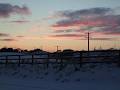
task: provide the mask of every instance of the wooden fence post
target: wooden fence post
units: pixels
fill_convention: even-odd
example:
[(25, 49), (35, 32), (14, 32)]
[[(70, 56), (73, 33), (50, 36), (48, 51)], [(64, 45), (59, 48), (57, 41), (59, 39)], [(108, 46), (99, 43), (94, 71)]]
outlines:
[(7, 66), (8, 62), (8, 56), (6, 56), (6, 61), (5, 65)]
[(120, 66), (120, 50), (118, 50), (119, 55), (118, 58), (118, 66)]
[(34, 61), (34, 55), (32, 55), (32, 60), (31, 64), (33, 65)]
[(47, 56), (48, 54), (46, 65), (47, 69), (49, 66), (49, 62), (50, 56), (48, 52)]
[(63, 61), (64, 57), (61, 52), (60, 57), (60, 66), (61, 70), (63, 67)]
[(82, 61), (83, 57), (82, 59), (83, 55), (83, 52), (81, 50), (80, 55), (80, 62), (79, 63), (81, 68), (82, 66)]
[(20, 62), (21, 64), (20, 59), (21, 59), (19, 54), (18, 58), (19, 56), (18, 66), (20, 66)]
[(58, 50), (56, 53), (56, 64), (58, 61)]

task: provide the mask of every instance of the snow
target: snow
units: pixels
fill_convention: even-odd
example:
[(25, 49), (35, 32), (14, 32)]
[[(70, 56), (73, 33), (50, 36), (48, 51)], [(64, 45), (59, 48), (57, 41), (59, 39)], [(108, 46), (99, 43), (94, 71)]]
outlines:
[[(64, 68), (60, 68), (60, 65), (54, 64), (50, 64), (48, 68), (47, 68), (45, 64), (44, 65), (40, 64), (35, 64), (31, 65), (27, 64), (21, 64), (20, 66), (13, 64), (8, 65), (0, 64), (0, 90), (120, 90), (120, 67), (119, 67), (115, 64), (105, 64), (101, 63), (103, 64), (86, 64), (81, 68), (80, 69), (79, 65), (75, 65), (67, 64), (62, 67)], [(15, 53), (9, 52), (11, 53), (0, 53), (0, 55), (24, 55), (26, 56), (21, 56), (21, 58), (31, 58), (31, 55), (26, 55), (23, 53)], [(41, 57), (45, 58), (48, 56), (42, 55), (44, 56), (36, 55), (34, 57), (38, 58)], [(17, 58), (19, 57), (14, 56), (12, 57), (7, 57), (10, 59)], [(78, 57), (77, 55), (76, 53), (76, 57)], [(1, 58), (3, 58), (2, 56)]]
[[(114, 64), (100, 64), (96, 65), (92, 64), (87, 65), (87, 64), (81, 68), (77, 70), (74, 67), (74, 65), (68, 65), (63, 68), (65, 69), (58, 69), (60, 68), (56, 65), (50, 65), (49, 68), (47, 68), (43, 65), (22, 65), (19, 67), (16, 65), (10, 65), (6, 66), (2, 65), (0, 67), (0, 90), (81, 90), (79, 89), (86, 90), (120, 90), (120, 68), (119, 68)], [(78, 67), (80, 66), (75, 66)]]

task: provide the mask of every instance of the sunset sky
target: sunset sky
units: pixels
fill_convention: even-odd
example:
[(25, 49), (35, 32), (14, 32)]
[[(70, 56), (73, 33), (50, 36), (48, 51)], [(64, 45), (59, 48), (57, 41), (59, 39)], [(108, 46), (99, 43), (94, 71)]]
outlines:
[(87, 32), (90, 32), (90, 48), (91, 50), (95, 48), (97, 49), (101, 47), (106, 49), (114, 47), (115, 48), (120, 48), (120, 0), (0, 0), (0, 48), (5, 47), (9, 47), (26, 49), (30, 49), (39, 48), (50, 51), (54, 51), (56, 50), (56, 46), (58, 45), (60, 49), (71, 48), (69, 49), (80, 50), (86, 50), (87, 48)]

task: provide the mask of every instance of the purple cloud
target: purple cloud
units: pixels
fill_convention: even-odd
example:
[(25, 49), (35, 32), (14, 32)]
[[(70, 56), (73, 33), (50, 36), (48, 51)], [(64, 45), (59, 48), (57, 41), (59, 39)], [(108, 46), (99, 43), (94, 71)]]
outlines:
[(115, 38), (90, 38), (90, 40), (115, 40)]
[(26, 36), (23, 36), (19, 35), (21, 36), (17, 36), (15, 37), (22, 38)]
[(63, 17), (68, 18), (73, 20), (74, 18), (74, 20), (77, 19), (78, 21), (78, 18), (83, 18), (85, 16), (96, 16), (97, 17), (103, 15), (101, 16), (106, 15), (107, 15), (112, 12), (113, 12), (113, 9), (109, 8), (102, 7), (99, 7), (95, 8), (86, 9), (71, 11), (73, 10), (59, 11), (54, 14), (57, 15), (59, 17)]
[(4, 33), (0, 33), (0, 37), (7, 37), (11, 35)]
[(11, 16), (13, 14), (23, 15), (27, 15), (30, 14), (30, 11), (28, 7), (24, 6), (21, 7), (17, 5), (13, 5), (6, 3), (0, 3), (0, 17), (3, 18), (7, 18)]
[(55, 35), (51, 35), (50, 37), (66, 37), (64, 38), (69, 37), (75, 37), (73, 38), (80, 37), (84, 37), (86, 35), (80, 34), (59, 34)]
[(0, 41), (11, 41), (9, 42), (14, 41), (18, 41), (14, 39), (0, 39)]
[(15, 20), (13, 21), (9, 21), (12, 23), (19, 23), (19, 24), (31, 22), (27, 20)]
[[(63, 33), (74, 32), (78, 33), (79, 31), (79, 33), (88, 31), (91, 32), (103, 34), (108, 35), (120, 35), (120, 13), (114, 11), (116, 10), (111, 8), (97, 7), (99, 8), (94, 8), (79, 10), (73, 10), (75, 11), (70, 10), (57, 12), (56, 15), (60, 17), (62, 19), (60, 19), (54, 24), (52, 26), (54, 30), (54, 32), (59, 33)], [(74, 29), (71, 27), (79, 27), (78, 31), (77, 29)], [(62, 27), (65, 30), (61, 30)], [(69, 28), (69, 30), (67, 29), (65, 28)], [(59, 29), (60, 27), (60, 31)]]

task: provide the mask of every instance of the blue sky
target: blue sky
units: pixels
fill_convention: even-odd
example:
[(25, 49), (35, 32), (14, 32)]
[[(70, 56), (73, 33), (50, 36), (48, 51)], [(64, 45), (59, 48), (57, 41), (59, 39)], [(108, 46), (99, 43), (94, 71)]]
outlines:
[(47, 1), (49, 0), (0, 0), (1, 3), (9, 3), (15, 5), (25, 5), (29, 7), (32, 12), (32, 15), (35, 15), (31, 17), (33, 17), (38, 19), (44, 17), (44, 16), (48, 16), (49, 12), (52, 12), (62, 10), (77, 9), (81, 9), (97, 7), (118, 7), (120, 6), (119, 2), (120, 4), (120, 0), (53, 0), (55, 1), (51, 0)]
[[(120, 8), (120, 0), (0, 0), (0, 4), (9, 4), (13, 6), (13, 9), (16, 4), (20, 9), (21, 7), (20, 12), (15, 12), (16, 14), (13, 12), (11, 12), (9, 17), (4, 17), (0, 18), (0, 33), (3, 34), (10, 34), (6, 37), (0, 36), (1, 43), (0, 47), (4, 47), (4, 46), (8, 47), (12, 47), (19, 48), (17, 47), (29, 49), (36, 48), (38, 48), (44, 45), (48, 49), (44, 48), (47, 50), (54, 50), (54, 46), (60, 44), (62, 49), (67, 48), (71, 48), (76, 50), (81, 49), (86, 49), (87, 45), (86, 44), (86, 40), (82, 39), (84, 40), (78, 41), (81, 39), (79, 38), (75, 31), (80, 31), (79, 33), (81, 34), (81, 32), (80, 30), (72, 30), (77, 28), (78, 29), (78, 25), (74, 26), (73, 25), (65, 27), (62, 26), (58, 27), (53, 27), (51, 26), (58, 25), (58, 22), (62, 22), (64, 21), (66, 22), (64, 18), (68, 17), (64, 15), (64, 13), (66, 10), (70, 13), (74, 13), (73, 14), (79, 10), (91, 10), (95, 8), (99, 9), (100, 8), (104, 9), (108, 8), (113, 9)], [(95, 47), (99, 48), (101, 44), (102, 45), (103, 45), (103, 48), (110, 48), (114, 46), (115, 43), (116, 45), (116, 47), (119, 48), (119, 38), (120, 40), (119, 33), (120, 31), (117, 29), (120, 27), (116, 27), (114, 31), (116, 30), (116, 32), (113, 32), (111, 35), (102, 35), (103, 38), (101, 40), (100, 37), (96, 37), (94, 38), (97, 39), (92, 41), (91, 45), (91, 49), (93, 49)], [(85, 24), (86, 22), (82, 22), (82, 29), (84, 28), (91, 29), (90, 26), (93, 29), (101, 29), (101, 27), (93, 27), (93, 25), (95, 25), (97, 24), (92, 21), (92, 26), (91, 25), (91, 20), (90, 22), (83, 26), (83, 23)], [(21, 11), (24, 11), (23, 8), (24, 6), (28, 8), (31, 14), (27, 15), (23, 13), (21, 14)], [(60, 31), (59, 35), (55, 33), (54, 32), (54, 31), (57, 32), (59, 31), (55, 31), (56, 29)], [(115, 38), (114, 37), (118, 39), (116, 40), (110, 40), (111, 38)], [(113, 19), (116, 20), (116, 17), (120, 18), (117, 16), (114, 16)], [(58, 13), (58, 12), (62, 14), (62, 18)], [(70, 45), (71, 41), (72, 42), (76, 43)], [(106, 23), (103, 24), (105, 24), (104, 26), (105, 28)], [(100, 26), (100, 20), (98, 23), (99, 23)], [(59, 30), (64, 30), (64, 32), (62, 31)], [(118, 35), (115, 33), (118, 32)], [(107, 19), (107, 21), (111, 21), (109, 20)], [(113, 23), (117, 23), (115, 22), (117, 21), (113, 22)], [(58, 17), (54, 17), (57, 16), (58, 14)], [(101, 43), (105, 43), (105, 46), (104, 44)], [(111, 45), (108, 47), (106, 46)], [(108, 23), (111, 24), (113, 24), (112, 23)], [(110, 26), (109, 29), (111, 29)], [(26, 9), (25, 12), (27, 11)], [(117, 22), (119, 21), (118, 19)], [(112, 34), (114, 33), (115, 35)], [(94, 42), (94, 45), (92, 45), (93, 44)], [(64, 37), (65, 35), (65, 39)], [(8, 44), (9, 42), (9, 46)]]

